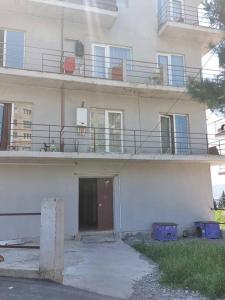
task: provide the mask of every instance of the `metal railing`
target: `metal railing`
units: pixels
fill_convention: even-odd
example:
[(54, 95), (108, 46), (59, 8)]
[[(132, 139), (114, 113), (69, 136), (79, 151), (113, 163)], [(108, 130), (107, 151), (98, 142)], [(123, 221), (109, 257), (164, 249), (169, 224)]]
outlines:
[(180, 23), (197, 26), (212, 27), (212, 26), (206, 12), (203, 8), (199, 7), (189, 6), (183, 3), (175, 2), (169, 0), (159, 9), (158, 16), (158, 25), (159, 29), (167, 22), (173, 22)]
[(160, 131), (120, 129), (110, 128), (86, 127), (66, 126), (62, 127), (58, 125), (42, 124), (32, 124), (29, 130), (23, 128), (23, 124), (18, 123), (9, 125), (7, 137), (8, 142), (4, 149), (2, 146), (0, 150), (15, 151), (33, 151), (52, 152), (105, 153), (134, 154), (164, 154), (187, 155), (202, 155), (206, 154), (217, 155), (225, 155), (225, 139), (217, 140), (213, 136), (203, 133), (194, 133), (172, 132), (171, 133)]
[(158, 63), (133, 60), (124, 60), (119, 58), (85, 54), (82, 56), (77, 56), (72, 52), (38, 48), (36, 47), (26, 46), (23, 51), (20, 46), (12, 44), (0, 43), (0, 66), (7, 68), (17, 69), (50, 73), (61, 74), (86, 78), (95, 78), (105, 80), (109, 80), (132, 83), (159, 86), (171, 86), (184, 88), (190, 78), (194, 78), (200, 80), (204, 78), (208, 78), (211, 80), (217, 80), (220, 78), (221, 70), (211, 70), (173, 65), (159, 65)]
[(116, 0), (59, 0), (62, 2), (66, 2), (74, 4), (87, 6), (90, 7), (102, 9), (112, 11), (118, 11), (117, 2)]

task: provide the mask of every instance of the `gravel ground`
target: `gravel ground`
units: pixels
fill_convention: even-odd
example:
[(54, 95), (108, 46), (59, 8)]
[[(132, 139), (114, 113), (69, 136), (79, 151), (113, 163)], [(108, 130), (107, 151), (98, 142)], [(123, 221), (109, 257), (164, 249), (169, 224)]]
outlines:
[(199, 293), (192, 292), (188, 290), (173, 289), (163, 286), (159, 283), (160, 273), (158, 266), (153, 262), (151, 260), (151, 264), (155, 266), (154, 267), (152, 273), (147, 275), (142, 278), (142, 280), (135, 282), (133, 287), (134, 291), (132, 296), (128, 299), (131, 300), (185, 300), (183, 299), (190, 300), (206, 300), (206, 298), (201, 296)]

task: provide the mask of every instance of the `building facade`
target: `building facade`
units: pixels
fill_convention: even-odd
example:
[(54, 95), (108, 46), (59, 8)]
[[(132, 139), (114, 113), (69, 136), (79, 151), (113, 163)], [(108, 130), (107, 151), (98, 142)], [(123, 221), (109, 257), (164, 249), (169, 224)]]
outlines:
[[(152, 222), (176, 222), (179, 226), (179, 232), (192, 227), (194, 221), (212, 219), (212, 194), (210, 172), (210, 164), (222, 164), (225, 156), (215, 154), (214, 147), (219, 148), (218, 141), (210, 140), (207, 133), (205, 106), (191, 99), (186, 90), (186, 84), (190, 77), (200, 79), (208, 73), (202, 69), (202, 56), (207, 54), (209, 42), (218, 43), (222, 36), (220, 30), (210, 27), (198, 0), (157, 1), (141, 0), (1, 0), (0, 7), (0, 114), (1, 119), (0, 170), (0, 211), (4, 213), (25, 212), (39, 212), (42, 199), (49, 197), (62, 198), (65, 202), (65, 232), (68, 237), (76, 236), (83, 231), (112, 231), (122, 234), (150, 231)], [(39, 236), (39, 217), (0, 218), (1, 228), (0, 239)]]

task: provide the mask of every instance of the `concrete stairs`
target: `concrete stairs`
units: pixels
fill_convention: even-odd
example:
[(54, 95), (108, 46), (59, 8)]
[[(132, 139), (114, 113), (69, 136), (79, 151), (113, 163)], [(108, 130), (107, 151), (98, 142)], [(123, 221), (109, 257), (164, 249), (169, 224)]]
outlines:
[(84, 243), (110, 243), (115, 242), (120, 239), (119, 238), (117, 234), (115, 232), (111, 231), (106, 231), (98, 232), (94, 231), (92, 232), (88, 231), (90, 232), (81, 232), (79, 235), (79, 240)]

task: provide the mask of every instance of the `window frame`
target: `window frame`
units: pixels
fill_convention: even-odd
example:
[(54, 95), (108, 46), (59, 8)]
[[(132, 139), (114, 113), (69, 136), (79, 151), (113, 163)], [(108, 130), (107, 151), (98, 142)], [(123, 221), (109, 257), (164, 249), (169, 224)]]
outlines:
[(120, 130), (121, 144), (121, 153), (125, 152), (124, 151), (124, 144), (123, 135), (124, 137), (123, 128), (123, 111), (119, 110), (105, 110), (105, 131), (106, 147), (106, 151), (107, 153), (111, 153), (110, 150), (109, 133), (109, 113), (121, 114), (121, 126)]
[[(159, 117), (160, 119), (160, 139), (161, 149), (161, 154), (165, 154), (162, 150), (163, 150), (162, 143), (162, 135), (161, 118), (164, 117), (168, 117), (170, 120), (170, 154), (172, 154), (179, 155), (177, 147), (176, 136), (176, 124), (175, 120), (176, 116), (181, 116), (186, 117), (187, 121), (187, 140), (188, 146), (187, 153), (189, 153), (191, 152), (191, 148), (190, 139), (191, 141), (190, 134), (190, 118), (189, 114), (179, 113), (174, 113), (170, 114), (166, 113), (160, 113)], [(182, 153), (181, 153), (180, 155), (186, 155)]]
[(22, 33), (24, 34), (24, 38), (23, 53), (23, 60), (22, 69), (24, 69), (25, 60), (26, 50), (26, 32), (22, 30), (8, 28), (4, 28), (0, 27), (0, 31), (3, 31), (4, 33), (3, 50), (3, 66), (1, 67), (7, 67), (6, 64), (7, 47), (7, 33), (10, 32), (17, 32)]
[(175, 65), (172, 65), (172, 56), (182, 57), (183, 59), (183, 63), (184, 73), (183, 80), (185, 84), (186, 80), (186, 76), (185, 72), (186, 66), (186, 59), (185, 54), (169, 53), (158, 52), (157, 55), (157, 66), (158, 70), (160, 67), (159, 60), (159, 56), (164, 56), (168, 58), (168, 82), (169, 86), (179, 87), (183, 87), (186, 85), (184, 84), (184, 86), (177, 86), (173, 84), (173, 80), (172, 67)]
[(132, 71), (133, 67), (133, 48), (128, 46), (123, 46), (110, 44), (98, 43), (92, 43), (92, 62), (92, 72), (94, 75), (94, 77), (98, 77), (96, 76), (95, 75), (95, 66), (94, 62), (95, 52), (95, 47), (100, 47), (104, 48), (105, 52), (105, 66), (104, 66), (107, 71), (106, 73), (105, 71), (105, 77), (101, 78), (102, 79), (109, 79), (110, 60), (110, 48), (126, 49), (130, 50), (131, 63), (130, 65)]

